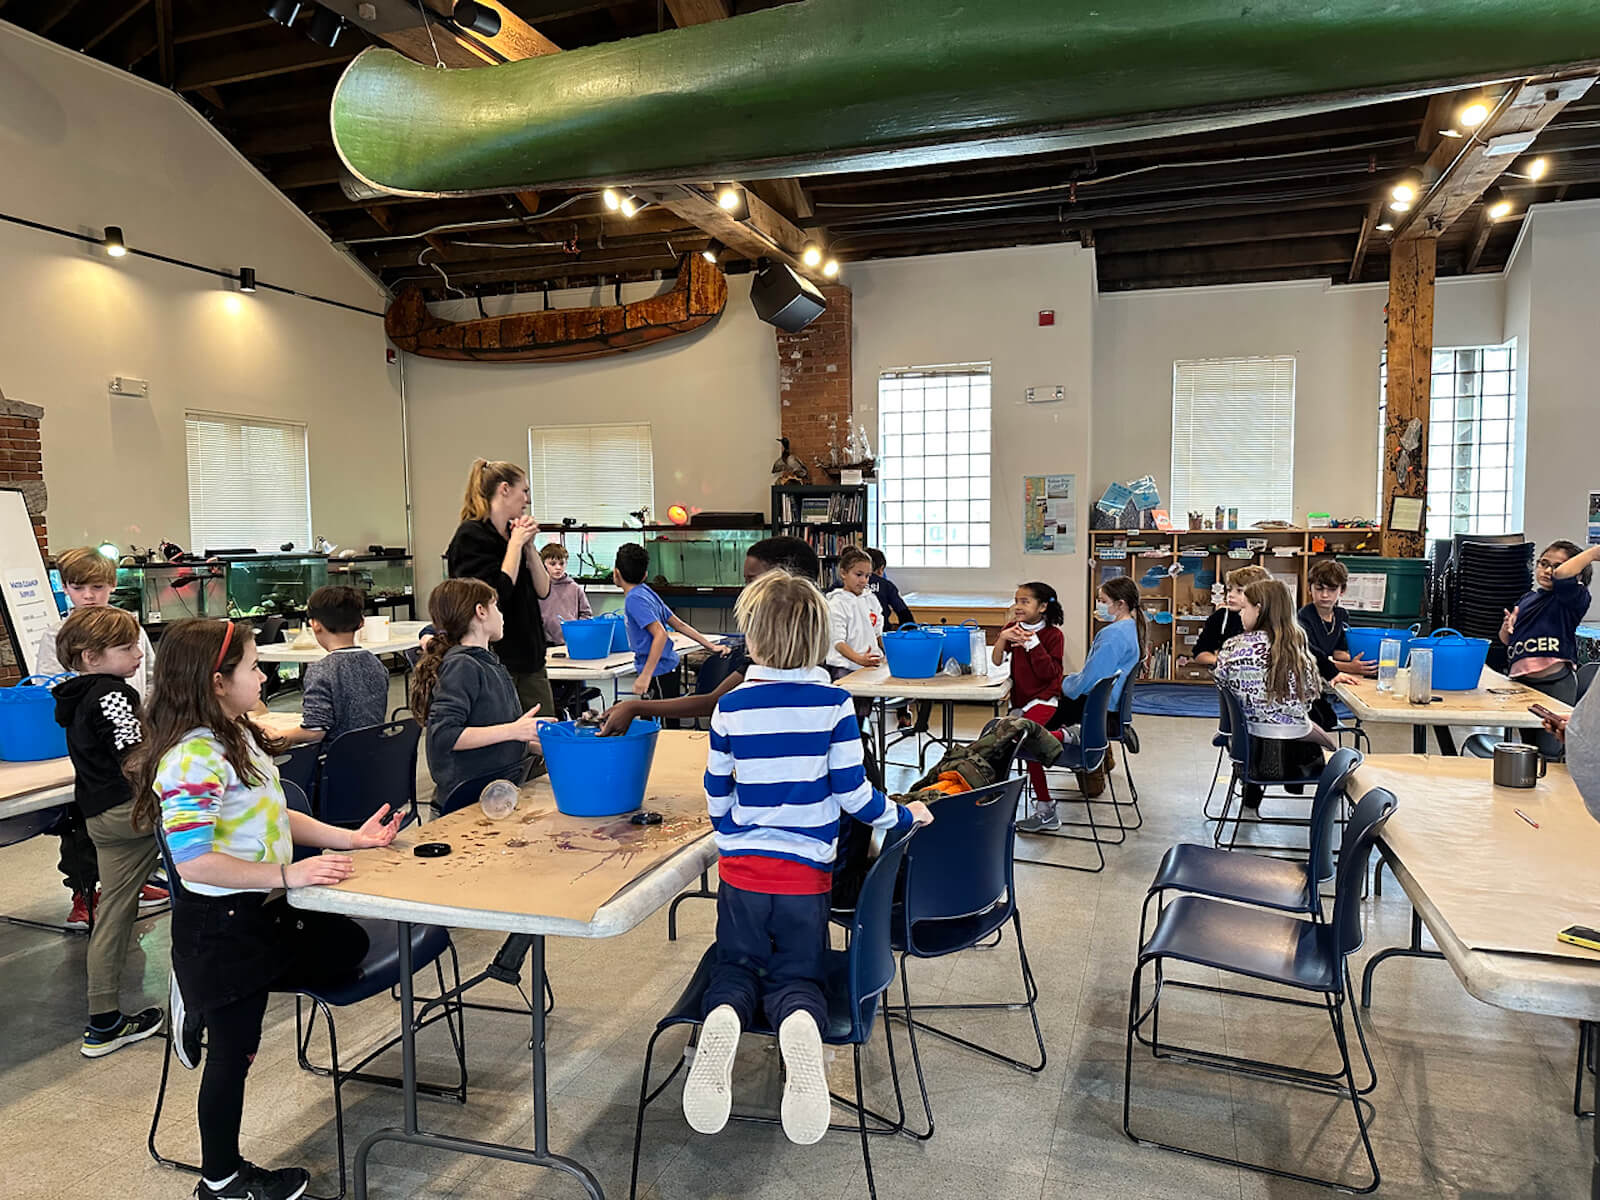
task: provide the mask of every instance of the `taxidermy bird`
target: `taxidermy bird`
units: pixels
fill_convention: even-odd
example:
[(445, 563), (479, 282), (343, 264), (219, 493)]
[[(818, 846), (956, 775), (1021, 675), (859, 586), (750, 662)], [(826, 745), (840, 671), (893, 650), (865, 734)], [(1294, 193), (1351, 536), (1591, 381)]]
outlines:
[(782, 454), (773, 462), (772, 469), (775, 484), (805, 483), (809, 476), (809, 471), (802, 461), (791, 452), (790, 441), (786, 436), (778, 439), (782, 448)]

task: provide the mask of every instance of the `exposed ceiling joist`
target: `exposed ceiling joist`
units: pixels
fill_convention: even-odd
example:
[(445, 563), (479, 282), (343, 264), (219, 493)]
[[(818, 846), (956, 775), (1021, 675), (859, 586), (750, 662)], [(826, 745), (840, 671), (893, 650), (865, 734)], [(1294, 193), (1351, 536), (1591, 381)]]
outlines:
[(135, 0), (119, 14), (109, 20), (78, 48), (83, 54), (88, 54), (135, 16), (149, 6), (152, 0)]
[(1371, 202), (1362, 222), (1355, 250), (1347, 277), (1347, 282), (1354, 283), (1359, 280), (1370, 245), (1383, 211), (1382, 199)]
[[(558, 52), (560, 48), (498, 0), (483, 0), (485, 7), (495, 10), (500, 18), (500, 32), (492, 38), (459, 28), (448, 20), (454, 8), (448, 0), (422, 0), (427, 12), (426, 24), (416, 0), (318, 0), (341, 15), (373, 39), (387, 44), (414, 60), (431, 65), (440, 62), (450, 68), (471, 68)], [(369, 18), (361, 14), (369, 9), (375, 14)]]
[(1529, 79), (1513, 84), (1468, 138), (1443, 138), (1430, 154), (1423, 177), (1433, 180), (1426, 192), (1396, 228), (1394, 240), (1439, 236), (1460, 218), (1517, 159), (1566, 105), (1584, 96), (1597, 77), (1591, 73), (1576, 76)]
[(728, 0), (666, 0), (666, 6), (677, 26), (682, 27), (729, 18), (732, 14)]
[(1304, 214), (1294, 213), (1280, 214), (1267, 221), (1258, 216), (1225, 220), (1124, 228), (1102, 227), (1097, 230), (1097, 247), (1102, 254), (1117, 254), (1213, 245), (1239, 244), (1327, 236), (1346, 236), (1356, 233), (1361, 219), (1354, 209), (1346, 207)]
[(181, 91), (194, 91), (204, 87), (225, 85), (293, 73), (313, 68), (346, 63), (355, 55), (350, 48), (329, 49), (305, 39), (264, 48), (241, 51), (194, 63), (178, 73), (176, 88)]

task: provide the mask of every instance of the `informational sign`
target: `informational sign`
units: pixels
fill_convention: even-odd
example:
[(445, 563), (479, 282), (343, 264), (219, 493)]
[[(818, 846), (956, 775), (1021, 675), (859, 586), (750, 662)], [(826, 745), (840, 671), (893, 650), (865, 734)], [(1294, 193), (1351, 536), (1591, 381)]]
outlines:
[(1386, 601), (1387, 575), (1376, 573), (1351, 573), (1348, 579), (1347, 590), (1343, 601), (1345, 608), (1355, 612), (1382, 612)]
[(1075, 554), (1077, 521), (1075, 476), (1070, 474), (1024, 476), (1024, 554)]
[(23, 495), (15, 489), (0, 489), (0, 597), (4, 603), (6, 624), (25, 675), (37, 670), (37, 651), (45, 634), (59, 626), (60, 618)]

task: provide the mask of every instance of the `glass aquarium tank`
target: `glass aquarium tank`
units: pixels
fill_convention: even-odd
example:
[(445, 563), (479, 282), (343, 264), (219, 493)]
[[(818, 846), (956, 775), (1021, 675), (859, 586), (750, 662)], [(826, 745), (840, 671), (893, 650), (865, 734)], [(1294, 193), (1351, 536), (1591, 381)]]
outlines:
[(162, 562), (119, 567), (110, 603), (135, 613), (144, 624), (151, 625), (198, 617), (219, 618), (228, 614), (228, 564), (219, 562), (171, 563)]
[(269, 554), (232, 557), (227, 560), (227, 589), (230, 615), (241, 617), (276, 615), (297, 616), (303, 615), (310, 593), (329, 582), (329, 562), (321, 555)]
[(366, 594), (368, 605), (387, 606), (410, 603), (414, 590), (413, 559), (408, 555), (363, 555), (347, 559), (335, 556), (327, 561), (328, 582), (354, 587)]
[(743, 564), (747, 549), (768, 536), (764, 529), (725, 530), (685, 527), (646, 535), (645, 543), (649, 558), (649, 578), (672, 588), (740, 588), (744, 585)]

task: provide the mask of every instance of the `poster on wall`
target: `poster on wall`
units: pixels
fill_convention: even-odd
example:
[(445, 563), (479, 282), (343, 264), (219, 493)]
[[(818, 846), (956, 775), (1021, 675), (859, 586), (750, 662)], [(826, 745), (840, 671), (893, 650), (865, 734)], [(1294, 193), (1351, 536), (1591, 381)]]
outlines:
[(1588, 498), (1587, 535), (1586, 544), (1591, 545), (1600, 545), (1600, 491), (1589, 491)]
[(1075, 476), (1070, 474), (1024, 476), (1024, 554), (1075, 554), (1077, 521)]

